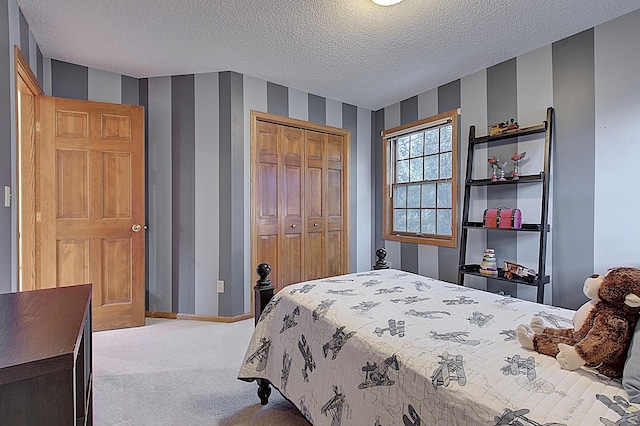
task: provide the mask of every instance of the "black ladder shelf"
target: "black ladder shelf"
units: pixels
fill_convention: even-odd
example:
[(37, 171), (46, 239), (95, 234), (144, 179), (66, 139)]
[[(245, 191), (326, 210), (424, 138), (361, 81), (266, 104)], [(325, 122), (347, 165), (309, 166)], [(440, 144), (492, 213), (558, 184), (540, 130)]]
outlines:
[[(554, 123), (554, 108), (548, 107), (546, 113), (546, 120), (539, 125), (523, 128), (511, 133), (476, 137), (475, 132), (475, 126), (470, 126), (462, 220), (462, 227), (460, 245), (458, 284), (464, 285), (464, 275), (471, 275), (480, 276), (485, 278), (535, 286), (537, 287), (536, 301), (543, 304), (545, 284), (550, 283), (550, 276), (545, 275), (547, 238), (550, 228), (548, 222), (549, 208), (549, 186), (551, 147)], [(489, 232), (534, 232), (539, 234), (537, 275), (529, 279), (514, 276), (510, 279), (505, 277), (503, 268), (498, 268), (498, 276), (490, 276), (480, 273), (480, 264), (466, 264), (467, 239), (469, 230), (483, 229)], [(475, 186), (512, 185), (531, 184), (541, 184), (542, 190), (540, 199), (541, 205), (540, 223), (523, 223), (521, 229), (500, 229), (484, 227), (482, 222), (469, 222), (469, 215), (471, 196), (471, 188)], [(544, 150), (543, 171), (537, 174), (520, 176), (519, 180), (510, 180), (492, 182), (491, 179), (471, 179), (475, 148), (482, 144), (489, 145), (499, 143), (517, 142), (518, 137), (537, 134), (544, 133)]]

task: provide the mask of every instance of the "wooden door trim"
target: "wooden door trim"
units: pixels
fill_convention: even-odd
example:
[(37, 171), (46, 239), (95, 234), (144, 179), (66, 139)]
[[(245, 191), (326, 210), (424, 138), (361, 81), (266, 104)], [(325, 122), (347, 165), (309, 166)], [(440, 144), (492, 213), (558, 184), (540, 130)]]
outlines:
[(42, 95), (45, 93), (41, 87), (39, 82), (30, 67), (27, 60), (22, 54), (18, 46), (16, 44), (14, 47), (14, 52), (15, 74), (16, 76), (20, 75), (25, 81), (31, 90), (34, 95)]
[[(20, 203), (25, 206), (29, 206), (27, 210), (17, 210), (17, 239), (18, 255), (16, 260), (19, 277), (25, 272), (31, 274), (34, 278), (25, 288), (23, 280), (18, 277), (18, 291), (37, 289), (40, 277), (37, 266), (39, 238), (36, 217), (38, 206), (37, 186), (39, 165), (37, 151), (35, 107), (37, 102), (37, 97), (44, 94), (43, 89), (17, 45), (14, 48), (14, 105), (16, 125), (16, 173), (15, 202)], [(21, 119), (22, 115), (18, 110), (21, 80), (34, 98), (30, 117), (34, 120), (30, 124), (30, 128), (28, 140), (24, 141), (20, 139)], [(30, 270), (24, 270), (24, 260), (28, 255), (31, 259), (26, 264)], [(23, 225), (29, 227), (20, 234)]]
[[(345, 161), (344, 170), (345, 184), (343, 190), (343, 202), (345, 219), (344, 230), (346, 237), (344, 242), (345, 264), (349, 269), (350, 261), (350, 247), (351, 223), (349, 203), (350, 194), (351, 142), (351, 130), (320, 124), (259, 111), (251, 110), (250, 125), (250, 187), (250, 205), (251, 209), (250, 218), (250, 248), (252, 287), (254, 279), (258, 279), (255, 269), (257, 265), (257, 212), (255, 200), (258, 188), (255, 175), (257, 159), (257, 122), (264, 122), (339, 136), (343, 137)], [(254, 306), (254, 292), (250, 290), (251, 296), (251, 308), (253, 314)]]

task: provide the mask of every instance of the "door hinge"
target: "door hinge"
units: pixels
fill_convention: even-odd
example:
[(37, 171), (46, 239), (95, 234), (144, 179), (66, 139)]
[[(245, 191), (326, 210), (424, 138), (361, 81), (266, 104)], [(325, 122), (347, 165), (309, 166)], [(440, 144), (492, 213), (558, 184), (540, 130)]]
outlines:
[(41, 129), (41, 125), (40, 121), (37, 121), (35, 124), (35, 131), (38, 133), (40, 133)]
[(36, 221), (37, 223), (41, 223), (41, 212), (36, 212)]

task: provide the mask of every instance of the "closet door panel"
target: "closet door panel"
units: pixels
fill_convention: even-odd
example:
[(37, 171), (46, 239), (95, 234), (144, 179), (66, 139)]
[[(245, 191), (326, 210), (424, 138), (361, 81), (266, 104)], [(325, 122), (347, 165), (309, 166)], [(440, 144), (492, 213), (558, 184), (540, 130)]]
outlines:
[(283, 244), (281, 256), (281, 287), (291, 284), (301, 282), (303, 277), (304, 253), (302, 239), (303, 241), (304, 181), (303, 165), (304, 161), (304, 131), (300, 129), (280, 126), (280, 135), (279, 144), (281, 151), (283, 174), (282, 190), (283, 201), (280, 207), (284, 221), (282, 230), (283, 236)]

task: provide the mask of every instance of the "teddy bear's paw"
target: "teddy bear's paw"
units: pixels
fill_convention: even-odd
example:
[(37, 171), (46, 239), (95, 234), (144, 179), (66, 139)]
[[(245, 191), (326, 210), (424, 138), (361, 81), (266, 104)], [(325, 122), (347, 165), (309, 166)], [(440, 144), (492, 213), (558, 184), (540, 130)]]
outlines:
[(525, 324), (520, 324), (516, 329), (517, 334), (519, 342), (523, 347), (527, 349), (534, 350), (534, 346), (533, 339), (536, 333), (529, 326)]
[(559, 352), (556, 357), (556, 359), (562, 368), (568, 370), (575, 370), (586, 364), (583, 359), (582, 359), (573, 346), (561, 343), (559, 343), (558, 346)]
[(530, 328), (537, 334), (543, 334), (545, 327), (543, 320), (538, 316), (535, 316), (531, 319), (530, 324)]

